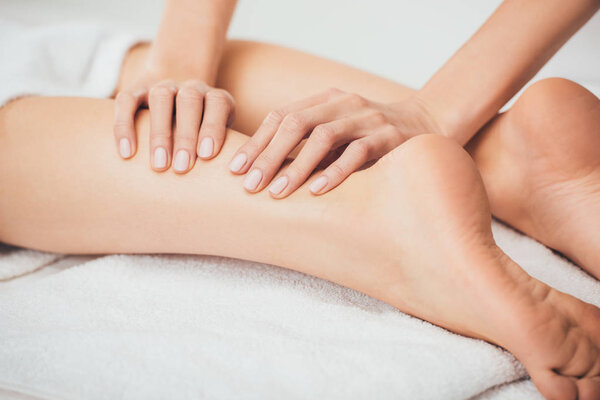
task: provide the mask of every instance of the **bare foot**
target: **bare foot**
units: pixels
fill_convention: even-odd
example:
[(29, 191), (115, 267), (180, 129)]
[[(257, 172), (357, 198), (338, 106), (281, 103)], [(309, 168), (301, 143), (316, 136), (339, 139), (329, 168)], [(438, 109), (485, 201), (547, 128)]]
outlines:
[[(491, 232), (491, 218), (482, 181), (470, 157), (455, 143), (440, 136), (426, 135), (411, 139), (382, 159), (372, 168), (356, 174), (338, 192), (364, 202), (341, 201), (340, 207), (352, 207), (352, 212), (341, 210), (346, 217), (339, 230), (348, 263), (345, 278), (336, 280), (381, 299), (409, 313), (458, 333), (486, 340), (508, 349), (523, 363), (542, 394), (550, 399), (596, 399), (600, 397), (600, 309), (553, 289), (529, 276), (495, 245)], [(360, 223), (362, 235), (358, 237), (357, 229), (347, 229)], [(356, 215), (356, 220), (348, 219), (347, 215)]]
[(527, 89), (511, 110), (495, 119), (468, 147), (481, 173), (487, 189), (493, 214), (516, 228), (564, 254), (596, 277), (600, 278), (600, 183), (600, 100), (581, 86), (564, 79), (549, 79), (538, 82)]

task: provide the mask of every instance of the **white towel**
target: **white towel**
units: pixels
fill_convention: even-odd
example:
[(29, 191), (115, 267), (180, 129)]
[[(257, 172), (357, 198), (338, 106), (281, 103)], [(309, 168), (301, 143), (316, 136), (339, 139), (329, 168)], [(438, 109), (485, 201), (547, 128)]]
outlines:
[[(310, 276), (270, 266), (222, 258), (198, 256), (114, 256), (101, 258), (25, 285), (0, 291), (0, 388), (53, 398), (125, 399), (194, 398), (243, 398), (464, 399), (489, 391), (484, 398), (509, 398), (511, 393), (532, 392), (530, 383), (494, 388), (527, 377), (524, 369), (507, 351), (481, 341), (465, 338), (412, 317), (358, 292)], [(500, 246), (532, 275), (590, 302), (600, 305), (600, 284), (578, 268), (536, 242), (494, 222), (494, 234)]]
[(0, 281), (5, 281), (34, 271), (61, 258), (61, 255), (52, 253), (40, 252), (8, 246), (0, 243)]
[(122, 61), (128, 49), (140, 39), (134, 35), (125, 33), (113, 33), (98, 22), (69, 22), (53, 25), (31, 26), (13, 21), (0, 19), (0, 98), (0, 106), (13, 99), (28, 95), (97, 97), (107, 97), (111, 95), (117, 83)]

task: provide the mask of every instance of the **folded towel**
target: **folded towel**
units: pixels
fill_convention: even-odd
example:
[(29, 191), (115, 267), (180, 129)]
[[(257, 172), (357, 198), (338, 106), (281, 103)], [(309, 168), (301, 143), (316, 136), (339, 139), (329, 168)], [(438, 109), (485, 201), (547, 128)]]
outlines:
[(0, 281), (4, 281), (12, 278), (26, 274), (41, 268), (63, 257), (59, 254), (40, 252), (13, 247), (0, 243)]
[[(365, 295), (307, 275), (275, 267), (236, 260), (202, 256), (105, 256), (36, 281), (0, 292), (0, 388), (56, 398), (124, 398), (128, 399), (191, 398), (360, 398), (464, 399), (486, 392), (483, 398), (506, 398), (521, 386), (498, 386), (526, 378), (525, 369), (508, 352), (484, 342), (459, 336), (410, 316)], [(531, 239), (495, 222), (493, 231), (500, 246), (534, 276), (590, 302), (600, 305), (600, 284), (578, 268)], [(526, 383), (519, 393), (535, 390)]]

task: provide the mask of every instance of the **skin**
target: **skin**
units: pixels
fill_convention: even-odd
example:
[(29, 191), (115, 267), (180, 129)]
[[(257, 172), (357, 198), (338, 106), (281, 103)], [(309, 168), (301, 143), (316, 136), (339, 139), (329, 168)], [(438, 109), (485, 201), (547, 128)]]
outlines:
[[(226, 172), (228, 160), (247, 137), (229, 130), (221, 156), (208, 163), (196, 164), (185, 177), (169, 173), (149, 173), (146, 169), (150, 119), (147, 111), (139, 111), (136, 128), (140, 136), (140, 156), (122, 163), (112, 147), (110, 135), (114, 102), (107, 100), (28, 98), (11, 103), (0, 111), (0, 240), (22, 246), (71, 253), (184, 253), (221, 255), (269, 263), (311, 274), (361, 291), (450, 330), (497, 344), (511, 351), (523, 362), (542, 394), (551, 399), (594, 399), (600, 397), (600, 309), (551, 288), (527, 275), (495, 245), (490, 230), (490, 215), (484, 185), (471, 157), (455, 142), (438, 135), (418, 135), (387, 154), (369, 169), (353, 174), (336, 190), (314, 199), (302, 187), (284, 202), (273, 201), (265, 192), (250, 196), (238, 187), (241, 179)], [(239, 42), (229, 45), (219, 78), (240, 99), (254, 100), (240, 113), (237, 124), (259, 125), (262, 117), (251, 105), (268, 110), (271, 102), (296, 95), (327, 82), (351, 89), (380, 92), (382, 100), (410, 90), (353, 69), (274, 46)], [(577, 119), (597, 118), (597, 99), (572, 83), (551, 80), (522, 98), (512, 111), (497, 118), (470, 149), (487, 179), (510, 182), (511, 175), (502, 175), (507, 162), (527, 174), (538, 169), (518, 158), (508, 158), (524, 145), (518, 139), (538, 137), (533, 128), (543, 129), (557, 125), (552, 122), (533, 127), (522, 122), (521, 132), (510, 133), (519, 119), (515, 110), (545, 109), (557, 82), (573, 92), (568, 99), (582, 101), (571, 110)], [(594, 131), (581, 124), (576, 133), (588, 151)], [(295, 79), (281, 80), (280, 91), (268, 97), (271, 82), (297, 72)], [(135, 53), (126, 61), (123, 79), (135, 74)], [(318, 65), (322, 76), (299, 71), (304, 62)], [(550, 196), (537, 198), (536, 210), (552, 203)], [(264, 66), (289, 64), (297, 67), (269, 69)], [(78, 149), (67, 153), (56, 153), (56, 147)], [(505, 146), (502, 153), (490, 151), (500, 143)], [(516, 194), (523, 188), (508, 186)], [(588, 119), (587, 124), (595, 124), (598, 120)], [(569, 153), (574, 160), (581, 155)]]
[[(437, 133), (454, 139), (462, 145), (466, 144), (500, 109), (600, 7), (599, 0), (506, 0), (452, 58), (447, 61), (425, 86), (400, 101), (378, 101), (379, 96), (369, 97), (360, 92), (349, 92), (336, 88), (314, 92), (292, 102), (275, 104), (249, 141), (236, 152), (229, 166), (232, 173), (247, 174), (242, 186), (251, 194), (267, 188), (274, 198), (281, 199), (298, 189), (319, 165), (328, 165), (309, 188), (314, 195), (322, 194), (336, 187), (351, 174), (369, 162), (379, 158), (408, 139), (420, 134)], [(193, 149), (200, 138), (197, 150), (199, 157), (207, 159), (217, 153), (227, 125), (232, 119), (233, 101), (226, 90), (205, 89), (200, 82), (193, 81), (181, 87), (170, 81), (157, 86), (149, 102), (153, 124), (151, 139), (154, 169), (162, 171), (169, 167), (171, 154), (175, 154), (174, 171), (184, 174), (193, 163)], [(150, 52), (149, 66), (162, 58), (170, 60), (175, 69), (163, 68), (165, 75), (181, 75), (181, 70), (206, 71), (211, 64), (215, 72), (222, 52), (222, 43), (235, 2), (171, 0), (167, 4), (159, 32)], [(117, 107), (116, 136), (120, 138), (124, 126), (129, 140), (133, 140), (133, 115), (141, 103), (130, 93), (125, 99), (127, 107)], [(207, 22), (223, 29), (218, 34), (194, 35), (194, 30)], [(285, 159), (298, 148), (303, 139), (308, 139), (292, 163), (282, 169)], [(174, 110), (179, 120), (172, 140), (170, 124)], [(219, 108), (212, 104), (218, 95)], [(188, 39), (207, 37), (201, 41)]]
[[(533, 85), (525, 91), (510, 110), (493, 118), (466, 146), (482, 175), (489, 198), (493, 215), (548, 246), (562, 252), (595, 277), (600, 278), (600, 249), (590, 238), (600, 235), (600, 133), (600, 101), (591, 93), (576, 83), (562, 79), (547, 79)], [(251, 42), (230, 41), (224, 53), (217, 84), (233, 94), (242, 106), (238, 110), (234, 128), (242, 132), (255, 132), (275, 105), (293, 102), (294, 98), (303, 98), (332, 86), (339, 87), (343, 92), (360, 93), (381, 103), (400, 103), (411, 96), (414, 90), (393, 82), (341, 64), (277, 46)], [(141, 46), (133, 50), (125, 65), (122, 81), (130, 79), (143, 62), (148, 47)], [(249, 71), (254, 79), (242, 79)]]
[[(369, 161), (377, 159), (407, 139), (419, 134), (436, 133), (452, 138), (462, 145), (466, 144), (500, 109), (600, 7), (599, 0), (505, 0), (474, 35), (457, 51), (423, 87), (401, 101), (378, 102), (376, 97), (369, 97), (360, 92), (345, 93), (331, 90), (287, 105), (278, 104), (261, 125), (248, 143), (236, 153), (232, 167), (238, 167), (240, 159), (246, 162), (232, 172), (248, 174), (243, 187), (254, 194), (268, 187), (275, 198), (283, 198), (298, 188), (326, 156), (343, 145), (348, 145), (339, 158), (323, 171), (311, 190), (312, 194), (322, 194), (334, 188), (348, 176)], [(287, 155), (308, 135), (307, 143), (294, 162), (278, 174)]]
[[(142, 68), (138, 70), (137, 76), (118, 90), (115, 104), (114, 133), (117, 147), (122, 158), (127, 159), (134, 156), (137, 150), (137, 139), (134, 126), (135, 113), (141, 106), (151, 109), (150, 164), (155, 171), (166, 171), (172, 164), (174, 172), (185, 173), (195, 164), (196, 156), (208, 160), (218, 153), (223, 143), (227, 127), (234, 120), (234, 100), (228, 92), (214, 87), (220, 59), (226, 40), (226, 33), (236, 4), (236, 0), (168, 0), (166, 5), (156, 39), (152, 43)], [(172, 120), (175, 109), (178, 129), (172, 130)]]
[[(544, 395), (550, 398), (596, 399), (600, 392), (600, 310), (555, 290), (528, 276), (494, 244), (484, 187), (470, 156), (457, 144), (438, 135), (420, 135), (391, 152), (371, 168), (351, 176), (342, 187), (316, 200), (303, 190), (291, 195), (285, 203), (272, 200), (266, 193), (255, 196), (243, 193), (236, 178), (225, 172), (226, 159), (245, 140), (242, 135), (230, 130), (221, 156), (204, 166), (196, 165), (185, 178), (172, 174), (148, 173), (145, 156), (137, 157), (127, 165), (118, 161), (109, 136), (113, 103), (109, 100), (59, 99), (29, 98), (14, 103), (2, 111), (0, 143), (3, 194), (0, 198), (0, 239), (5, 242), (40, 249), (72, 253), (200, 253), (235, 257), (280, 265), (342, 284), (385, 301), (404, 311), (464, 335), (483, 339), (507, 348), (521, 360)], [(150, 134), (148, 112), (141, 112), (136, 126), (143, 140)], [(58, 145), (70, 146), (78, 151), (60, 155), (52, 151)], [(35, 179), (35, 185), (18, 184)]]

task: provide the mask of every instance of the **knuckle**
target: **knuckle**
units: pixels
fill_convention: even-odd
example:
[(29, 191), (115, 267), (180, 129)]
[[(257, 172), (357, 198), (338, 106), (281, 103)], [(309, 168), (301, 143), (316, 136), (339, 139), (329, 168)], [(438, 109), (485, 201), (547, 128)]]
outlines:
[(123, 92), (119, 92), (114, 100), (118, 103), (125, 103), (127, 104), (135, 102), (135, 97), (132, 92), (125, 91)]
[(203, 122), (200, 131), (202, 135), (209, 135), (213, 137), (213, 139), (217, 139), (221, 138), (225, 136), (227, 132), (225, 124), (219, 124), (212, 122)]
[(197, 79), (189, 79), (184, 82), (184, 86), (199, 88), (203, 88), (205, 85), (206, 84), (202, 81)]
[(286, 173), (290, 179), (291, 180), (296, 180), (308, 175), (308, 172), (301, 169), (297, 164), (297, 163), (292, 162), (286, 169)]
[(326, 125), (318, 125), (313, 131), (311, 135), (317, 143), (326, 146), (330, 146), (334, 140), (335, 134), (334, 130), (330, 126)]
[(398, 127), (390, 123), (388, 123), (385, 129), (390, 135), (395, 136), (401, 136), (402, 133)]
[(265, 124), (268, 124), (274, 126), (279, 126), (285, 117), (285, 113), (281, 110), (276, 110), (269, 112), (264, 121)]
[(339, 95), (343, 93), (343, 91), (339, 89), (334, 87), (331, 87), (326, 90), (326, 94), (330, 97), (334, 97)]
[(304, 127), (304, 120), (300, 115), (296, 113), (291, 113), (293, 114), (288, 114), (283, 120), (282, 122), (282, 126), (288, 131), (295, 131), (302, 130)]
[(171, 137), (172, 136), (170, 131), (160, 130), (154, 130), (156, 131), (152, 131), (150, 137), (154, 140), (170, 139)]
[(186, 101), (202, 101), (203, 97), (201, 92), (197, 89), (193, 87), (187, 86), (182, 88), (178, 91), (178, 99)]
[(370, 152), (370, 146), (364, 141), (355, 141), (349, 145), (347, 151), (349, 151), (353, 156), (357, 157), (362, 160), (367, 160), (369, 156)]
[(247, 143), (240, 148), (239, 152), (243, 152), (246, 153), (249, 158), (252, 158), (259, 153), (262, 149), (254, 140), (250, 139)]
[(221, 129), (225, 127), (220, 125), (213, 122), (207, 121), (203, 121), (202, 123), (201, 130), (206, 131), (213, 132)]
[(365, 107), (369, 104), (368, 103), (367, 100), (363, 97), (357, 94), (353, 93), (347, 95), (347, 101), (352, 105), (358, 108)]
[(114, 124), (114, 133), (118, 136), (128, 136), (130, 132), (131, 124), (131, 122), (127, 120), (116, 120)]
[(206, 99), (211, 102), (228, 104), (230, 103), (230, 99), (228, 94), (224, 91), (220, 90), (211, 90), (206, 93)]
[(370, 117), (373, 121), (375, 123), (378, 125), (382, 125), (387, 123), (387, 119), (385, 115), (380, 111), (374, 111), (370, 116)]
[(256, 165), (260, 167), (270, 167), (274, 166), (275, 163), (276, 165), (276, 157), (266, 150), (265, 152), (261, 153), (259, 157), (256, 159), (255, 164)]
[(164, 85), (158, 85), (153, 87), (152, 87), (149, 92), (149, 96), (152, 98), (159, 99), (169, 99), (173, 96), (172, 90), (168, 87)]
[(176, 136), (175, 141), (176, 143), (176, 147), (189, 149), (193, 149), (195, 147), (196, 143), (196, 136), (192, 135), (180, 134)]
[(328, 173), (336, 180), (342, 180), (346, 176), (346, 172), (345, 169), (340, 166), (339, 163), (334, 163), (330, 165)]

